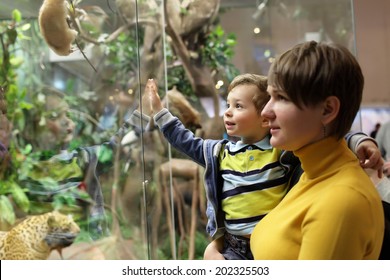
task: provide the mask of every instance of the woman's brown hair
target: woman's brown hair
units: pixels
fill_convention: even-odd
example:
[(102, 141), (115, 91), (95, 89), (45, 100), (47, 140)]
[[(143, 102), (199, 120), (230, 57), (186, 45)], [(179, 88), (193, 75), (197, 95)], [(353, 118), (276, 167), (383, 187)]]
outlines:
[(351, 52), (346, 48), (340, 45), (311, 41), (299, 44), (279, 56), (273, 63), (269, 71), (268, 79), (268, 83), (276, 87), (286, 93), (291, 100), (295, 104), (300, 108), (303, 106), (313, 106), (323, 101), (330, 96), (336, 96), (340, 102), (340, 110), (338, 115), (332, 126), (331, 134), (341, 138), (349, 131), (360, 107), (364, 83), (364, 78), (358, 62)]

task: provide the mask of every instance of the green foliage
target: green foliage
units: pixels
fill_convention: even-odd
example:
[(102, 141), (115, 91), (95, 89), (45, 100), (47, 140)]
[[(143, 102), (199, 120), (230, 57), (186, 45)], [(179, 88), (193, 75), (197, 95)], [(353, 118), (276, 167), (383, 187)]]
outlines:
[[(18, 88), (17, 81), (17, 70), (24, 62), (23, 57), (17, 56), (18, 48), (18, 43), (22, 40), (28, 40), (29, 38), (22, 33), (30, 29), (31, 25), (27, 23), (26, 24), (22, 23), (22, 18), (21, 14), (18, 10), (14, 10), (12, 14), (12, 21), (4, 21), (0, 22), (0, 38), (2, 50), (2, 55), (0, 58), (0, 86), (4, 87), (6, 92), (5, 96), (7, 101), (8, 111), (12, 112), (17, 116), (20, 112), (19, 107), (20, 109), (28, 105), (23, 102), (25, 95), (25, 91)], [(18, 104), (20, 100), (22, 104)]]
[[(227, 81), (231, 81), (235, 76), (239, 74), (239, 70), (231, 62), (234, 55), (234, 48), (237, 43), (236, 36), (234, 33), (226, 34), (222, 27), (220, 25), (216, 25), (212, 31), (206, 37), (205, 42), (199, 50), (199, 54), (202, 63), (210, 68), (210, 72), (219, 73), (223, 76), (226, 76)], [(182, 65), (175, 63), (176, 59), (170, 47), (167, 47), (166, 54), (169, 66), (168, 71), (168, 88), (172, 88), (174, 86), (182, 93), (193, 102), (197, 101), (197, 97), (193, 93), (191, 86), (186, 73)]]
[[(203, 260), (204, 251), (210, 241), (204, 232), (196, 231), (195, 234), (195, 253), (194, 260)], [(167, 260), (172, 258), (170, 239), (169, 237), (165, 237), (161, 245), (158, 249), (158, 258), (163, 260)], [(182, 251), (182, 255), (177, 257), (184, 260), (188, 258), (188, 246), (189, 236), (186, 237), (182, 245), (183, 246)], [(176, 247), (178, 251), (180, 236), (176, 236)]]
[(226, 77), (230, 82), (237, 74), (238, 76), (239, 71), (231, 62), (234, 55), (234, 46), (237, 44), (236, 35), (232, 33), (226, 34), (222, 27), (218, 24), (207, 37), (206, 42), (201, 50), (202, 52), (203, 63), (209, 66), (211, 70), (220, 71), (224, 71)]
[[(29, 104), (23, 101), (26, 93), (25, 89), (20, 89), (17, 84), (17, 69), (25, 62), (18, 54), (18, 47), (21, 40), (28, 40), (29, 38), (22, 33), (30, 29), (31, 25), (22, 22), (22, 14), (17, 10), (13, 10), (11, 21), (4, 21), (0, 22), (0, 38), (2, 54), (0, 58), (0, 86), (4, 88), (5, 94), (5, 98), (7, 105), (7, 117), (11, 122), (17, 122), (20, 127), (25, 127), (24, 119), (20, 117), (23, 109), (29, 108)], [(18, 184), (18, 180), (22, 173), (10, 172), (9, 169), (14, 168), (23, 162), (23, 157), (14, 151), (10, 155), (10, 160), (11, 164), (8, 165), (7, 170), (1, 170), (6, 174), (0, 174), (1, 181), (0, 188), (0, 221), (5, 222), (11, 225), (15, 222), (15, 212), (14, 207), (18, 207), (22, 211), (27, 212), (30, 207), (30, 202), (23, 188)], [(11, 149), (13, 144), (11, 141)]]
[(0, 197), (0, 222), (1, 224), (6, 223), (10, 225), (14, 224), (16, 218), (15, 217), (13, 206), (8, 196), (2, 195)]
[(27, 213), (29, 209), (30, 203), (30, 202), (27, 196), (22, 188), (14, 182), (9, 182), (11, 183), (11, 187), (10, 187), (13, 200), (18, 207), (23, 211)]
[(24, 62), (21, 58), (16, 56), (17, 46), (17, 40), (29, 39), (28, 37), (23, 35), (23, 32), (31, 28), (30, 24), (22, 24), (22, 19), (21, 14), (18, 10), (14, 10), (12, 14), (12, 21), (4, 21), (0, 22), (0, 36), (2, 51), (0, 74), (0, 85), (4, 86), (10, 81), (15, 78), (15, 70)]
[[(51, 72), (46, 69), (51, 65), (42, 65), (37, 51), (42, 51), (41, 47), (31, 48), (31, 45), (42, 46), (43, 42), (38, 31), (37, 23), (24, 23), (20, 12), (14, 10), (12, 22), (0, 22), (0, 31), (3, 50), (0, 60), (0, 86), (5, 86), (8, 106), (9, 118), (16, 129), (12, 132), (17, 136), (26, 127), (31, 124), (31, 120), (25, 119), (24, 112), (37, 108), (37, 104), (34, 99), (38, 92), (37, 87), (48, 81), (52, 82)], [(38, 212), (64, 208), (71, 209), (76, 205), (76, 199), (80, 199), (86, 202), (91, 202), (86, 193), (77, 189), (70, 193), (60, 193), (54, 196), (53, 202), (43, 205), (43, 201), (35, 201), (27, 196), (25, 188), (18, 183), (26, 179), (34, 164), (43, 154), (34, 150), (30, 144), (19, 142), (12, 142), (10, 147), (12, 162), (12, 169), (18, 172), (13, 172), (5, 179), (1, 179), (0, 190), (0, 220), (12, 224), (15, 220), (15, 207), (25, 212)], [(115, 40), (101, 46), (106, 56), (101, 66), (105, 72), (101, 81), (104, 86), (108, 84), (126, 87), (136, 78), (140, 69), (138, 51), (143, 49), (138, 43), (143, 41), (142, 29), (138, 35), (135, 30), (131, 29), (119, 35)], [(72, 140), (70, 148), (72, 150), (90, 143), (101, 143), (107, 140), (112, 131), (103, 133), (96, 129), (98, 115), (91, 115), (89, 106), (93, 107), (98, 102), (96, 93), (92, 91), (79, 92), (75, 97), (76, 79), (67, 79), (65, 93), (65, 98), (72, 109), (70, 113), (76, 121), (76, 128), (77, 136)], [(236, 42), (235, 35), (225, 33), (221, 26), (216, 26), (205, 39), (201, 49), (196, 50), (201, 62), (210, 68), (210, 72), (218, 73), (230, 80), (239, 72), (231, 63)], [(166, 50), (168, 74), (168, 89), (174, 86), (193, 102), (197, 102), (197, 98), (193, 92), (185, 71), (168, 45)], [(196, 259), (202, 259), (203, 251), (209, 241), (203, 232), (196, 232)], [(130, 237), (134, 234), (131, 225), (126, 224), (126, 219), (121, 216), (119, 220), (123, 236)], [(104, 163), (112, 161), (113, 156), (112, 151), (103, 147), (99, 154), (99, 161)], [(153, 248), (159, 251), (161, 259), (170, 258), (170, 239), (166, 238), (166, 244), (160, 248)], [(78, 239), (89, 241), (88, 224), (83, 219), (80, 223), (83, 230)], [(49, 178), (43, 178), (40, 182), (45, 188), (54, 189), (58, 186)], [(158, 185), (152, 182), (149, 187), (148, 191), (154, 193)], [(93, 26), (82, 26), (95, 37)], [(180, 259), (187, 259), (187, 244)], [(31, 37), (27, 36), (28, 31), (34, 34)], [(139, 242), (140, 247), (146, 245)]]
[[(185, 71), (183, 67), (180, 65), (181, 66), (176, 66), (169, 69), (168, 74), (167, 80), (168, 82), (168, 88), (173, 88), (173, 86), (177, 86), (175, 87), (188, 98), (192, 101), (196, 101), (196, 96), (194, 96), (192, 88)], [(172, 56), (171, 55), (169, 51), (168, 53), (168, 60), (173, 60)]]
[(121, 33), (116, 39), (106, 44), (107, 67), (112, 68), (113, 73), (107, 82), (115, 84), (119, 81), (125, 81), (129, 80), (129, 77), (137, 77), (136, 72), (139, 68), (138, 61), (137, 57), (138, 57), (137, 43), (136, 39), (137, 37), (134, 31), (130, 31), (125, 33)]
[(53, 208), (58, 210), (63, 208), (65, 206), (72, 206), (77, 204), (77, 200), (81, 200), (89, 202), (91, 204), (93, 204), (93, 202), (87, 193), (76, 188), (70, 191), (62, 193), (56, 194), (53, 198), (53, 203), (52, 201)]
[(98, 158), (99, 162), (106, 163), (112, 162), (113, 158), (113, 153), (112, 149), (109, 148), (103, 145), (99, 150), (98, 153)]
[[(27, 32), (37, 32), (37, 23), (33, 24), (24, 21), (21, 14), (18, 10), (14, 10), (12, 14), (12, 19), (8, 21), (4, 21), (0, 22), (0, 39), (1, 43), (0, 72), (0, 86), (4, 87), (7, 110), (7, 118), (14, 124), (13, 135), (17, 135), (24, 130), (26, 126), (31, 125), (31, 120), (26, 119), (24, 111), (28, 111), (34, 108), (39, 104), (33, 102), (35, 97), (33, 87), (42, 85), (42, 79), (36, 75), (41, 71), (34, 71), (31, 65), (39, 65), (39, 63), (33, 63), (28, 59), (30, 63), (26, 63), (29, 54), (34, 57), (37, 56), (30, 52), (31, 46), (26, 46), (26, 42), (40, 36), (27, 36)], [(28, 196), (27, 189), (20, 184), (27, 178), (35, 163), (43, 155), (42, 151), (34, 152), (30, 144), (12, 139), (10, 144), (9, 151), (10, 163), (6, 170), (0, 170), (5, 174), (0, 174), (1, 181), (0, 188), (0, 222), (5, 222), (10, 225), (14, 224), (16, 217), (16, 208), (20, 211), (27, 213), (34, 212), (42, 212), (45, 206), (41, 206), (36, 201), (32, 204), (31, 197)], [(76, 198), (91, 202), (87, 193), (75, 190), (71, 193), (62, 193), (55, 195), (53, 201), (46, 210), (57, 209), (62, 207), (75, 205)], [(42, 178), (39, 182), (45, 189), (55, 189), (58, 185), (50, 178)], [(26, 85), (28, 85), (30, 96), (27, 95)], [(26, 76), (22, 76), (26, 73), (30, 74)]]

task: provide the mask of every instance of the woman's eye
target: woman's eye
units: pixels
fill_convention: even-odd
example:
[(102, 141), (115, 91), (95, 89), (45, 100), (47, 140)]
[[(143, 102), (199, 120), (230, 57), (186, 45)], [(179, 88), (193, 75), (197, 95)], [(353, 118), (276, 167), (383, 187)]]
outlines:
[(287, 97), (286, 97), (282, 95), (278, 95), (277, 98), (279, 100), (283, 101), (287, 101), (288, 100)]

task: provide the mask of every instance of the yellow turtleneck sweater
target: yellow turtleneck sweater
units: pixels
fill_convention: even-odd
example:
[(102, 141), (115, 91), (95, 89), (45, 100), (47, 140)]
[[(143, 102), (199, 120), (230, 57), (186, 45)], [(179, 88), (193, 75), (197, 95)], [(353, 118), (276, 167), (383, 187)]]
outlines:
[(301, 161), (304, 172), (300, 180), (290, 191), (277, 207), (275, 208), (257, 224), (251, 236), (251, 249), (255, 259), (292, 259), (335, 260), (350, 259), (377, 259), (380, 253), (384, 231), (384, 217), (381, 200), (372, 182), (361, 167), (355, 155), (348, 148), (344, 139), (338, 141), (334, 138), (329, 137), (294, 152)]

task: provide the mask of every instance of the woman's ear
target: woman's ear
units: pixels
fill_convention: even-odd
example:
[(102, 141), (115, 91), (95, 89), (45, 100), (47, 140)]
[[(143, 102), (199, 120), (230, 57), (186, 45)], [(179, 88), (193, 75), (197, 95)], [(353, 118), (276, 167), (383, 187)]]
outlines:
[(327, 97), (323, 104), (324, 104), (323, 110), (322, 121), (324, 125), (326, 125), (332, 122), (337, 116), (339, 112), (340, 108), (340, 100), (335, 96), (331, 96)]

